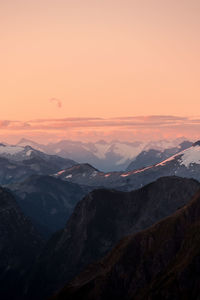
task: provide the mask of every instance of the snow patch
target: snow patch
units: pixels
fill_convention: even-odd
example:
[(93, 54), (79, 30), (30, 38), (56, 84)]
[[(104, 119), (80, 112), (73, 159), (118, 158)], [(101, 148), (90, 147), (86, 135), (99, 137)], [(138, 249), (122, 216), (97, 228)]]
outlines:
[(119, 176), (124, 177), (130, 176), (130, 173), (126, 173)]
[(110, 176), (112, 174), (108, 173), (110, 174), (105, 174), (104, 177), (106, 177), (106, 178)]
[(123, 143), (116, 143), (115, 145), (114, 152), (123, 157), (115, 164), (119, 165), (125, 163), (128, 159), (132, 159), (136, 157), (144, 148), (144, 144), (141, 143), (141, 144), (137, 146), (133, 146)]
[(23, 151), (24, 149), (23, 147), (17, 146), (0, 146), (0, 154), (8, 154), (13, 155), (18, 154), (18, 153)]
[(184, 166), (189, 167), (191, 163), (192, 164), (200, 164), (200, 147), (198, 146), (193, 147), (189, 148), (184, 151), (182, 156), (181, 159), (181, 165), (186, 165)]
[(96, 171), (94, 171), (91, 175), (91, 177), (95, 177), (96, 176), (98, 172)]
[[(104, 159), (106, 158), (106, 154), (111, 151), (112, 152), (122, 157), (117, 163), (117, 165), (119, 165), (125, 163), (128, 159), (132, 159), (136, 157), (143, 149), (146, 144), (145, 143), (141, 143), (141, 144), (137, 146), (128, 144), (129, 143), (122, 143), (118, 142), (113, 144), (111, 143), (104, 143), (106, 144), (98, 143), (94, 144), (95, 149), (92, 152), (96, 157), (100, 159)], [(82, 147), (86, 150), (91, 152), (91, 149), (90, 149), (85, 145)]]
[(66, 170), (62, 170), (58, 172), (57, 171), (56, 175), (60, 175), (64, 173), (65, 171)]
[(106, 158), (106, 154), (109, 150), (110, 148), (110, 144), (97, 144), (99, 143), (95, 144), (96, 150), (94, 153), (99, 159), (104, 159)]
[(70, 174), (65, 177), (66, 178), (72, 178), (72, 174)]
[(183, 165), (188, 168), (190, 165), (191, 164), (200, 164), (200, 147), (198, 146), (193, 146), (176, 154), (156, 165), (157, 166), (162, 166), (169, 162), (170, 161), (174, 160), (179, 157), (180, 165)]
[(104, 159), (106, 158), (106, 154), (109, 150), (111, 146), (110, 144), (104, 143), (106, 144), (97, 143), (95, 144), (94, 145), (94, 150), (90, 151), (92, 150), (86, 145), (83, 145), (83, 148), (88, 151), (93, 153), (96, 157), (100, 159)]
[(30, 156), (33, 151), (34, 150), (29, 150), (26, 152), (26, 156)]

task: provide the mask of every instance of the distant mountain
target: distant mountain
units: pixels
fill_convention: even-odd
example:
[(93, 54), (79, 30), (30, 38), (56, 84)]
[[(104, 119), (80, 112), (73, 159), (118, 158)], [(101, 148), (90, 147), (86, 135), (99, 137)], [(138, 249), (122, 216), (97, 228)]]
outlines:
[(7, 184), (12, 183), (17, 181), (21, 181), (27, 177), (33, 174), (45, 175), (52, 174), (62, 169), (71, 167), (76, 164), (74, 161), (67, 159), (62, 158), (55, 155), (49, 155), (34, 149), (29, 146), (21, 147), (23, 146), (16, 146), (0, 144), (0, 184)]
[[(90, 179), (91, 179), (97, 176), (98, 179), (101, 174), (103, 174), (104, 177), (104, 173), (98, 170), (91, 165), (86, 163), (87, 164), (78, 164), (69, 168), (58, 172), (54, 174), (53, 173), (54, 177), (69, 181), (76, 182), (82, 184), (86, 184), (89, 178)], [(97, 182), (97, 186), (99, 185)], [(93, 185), (92, 183), (91, 186)]]
[(84, 186), (80, 186), (76, 184), (64, 181), (48, 176), (33, 175), (22, 182), (9, 185), (8, 187), (12, 190), (24, 214), (28, 216), (31, 220), (40, 233), (45, 236), (49, 236), (54, 232), (64, 227), (69, 217), (72, 213), (75, 206), (85, 195), (91, 191), (91, 188)]
[(43, 247), (43, 241), (28, 219), (21, 212), (14, 198), (7, 190), (0, 187), (0, 298), (4, 300), (17, 299), (22, 299), (21, 297), (25, 278), (27, 272), (32, 265), (36, 257)]
[(16, 147), (17, 146), (24, 147), (29, 146), (39, 151), (44, 152), (43, 146), (45, 145), (42, 145), (36, 142), (29, 139), (23, 138), (17, 143)]
[(184, 138), (180, 138), (173, 141), (164, 140), (152, 142), (142, 142), (138, 141), (134, 142), (122, 142), (118, 141), (106, 142), (102, 140), (93, 143), (89, 143), (77, 141), (62, 140), (62, 141), (55, 143), (50, 143), (46, 145), (42, 145), (28, 140), (22, 139), (18, 144), (18, 146), (23, 146), (29, 145), (36, 149), (44, 151), (45, 153), (58, 155), (64, 158), (69, 158), (76, 161), (81, 164), (82, 163), (88, 163), (95, 166), (95, 168), (105, 172), (112, 171), (120, 171), (125, 170), (137, 155), (143, 151), (147, 151), (150, 149), (154, 149), (160, 151), (162, 151), (166, 149), (177, 148), (181, 142), (183, 142)]
[(141, 169), (143, 168), (157, 164), (165, 160), (171, 156), (188, 148), (192, 146), (193, 143), (188, 141), (184, 141), (177, 147), (167, 149), (163, 150), (150, 149), (145, 151), (142, 151), (131, 163), (127, 168), (126, 171), (129, 171)]
[(169, 215), (188, 202), (194, 193), (199, 189), (200, 185), (197, 181), (174, 177), (168, 177), (160, 179), (153, 183), (148, 185), (141, 189), (127, 193), (113, 190), (96, 190), (92, 192), (81, 201), (77, 205), (65, 228), (53, 235), (47, 244), (38, 261), (35, 269), (33, 273), (33, 278), (29, 287), (28, 299), (43, 299), (57, 290), (81, 271), (84, 267), (105, 255), (120, 239), (129, 234), (137, 232), (150, 226), (159, 220)]
[(198, 192), (190, 203), (167, 218), (148, 229), (127, 237), (122, 240), (105, 258), (95, 264), (90, 266), (79, 276), (74, 280), (51, 300), (62, 300), (66, 299), (71, 300), (103, 300), (114, 299), (119, 300), (123, 299), (127, 300), (131, 299), (138, 300), (167, 300), (171, 299), (178, 300), (200, 300), (200, 197), (200, 192)]
[[(200, 180), (200, 142), (196, 142), (190, 147), (172, 156), (158, 164), (141, 169), (132, 171), (122, 172), (114, 172), (104, 173), (97, 170), (94, 171), (89, 174), (83, 170), (82, 166), (77, 165), (77, 166), (62, 171), (62, 174), (60, 173), (55, 174), (56, 177), (61, 179), (80, 184), (86, 184), (90, 186), (100, 187), (113, 188), (121, 190), (130, 190), (138, 188), (143, 186), (161, 177), (166, 176), (177, 176), (198, 179), (196, 180)], [(77, 171), (79, 168), (79, 174)]]

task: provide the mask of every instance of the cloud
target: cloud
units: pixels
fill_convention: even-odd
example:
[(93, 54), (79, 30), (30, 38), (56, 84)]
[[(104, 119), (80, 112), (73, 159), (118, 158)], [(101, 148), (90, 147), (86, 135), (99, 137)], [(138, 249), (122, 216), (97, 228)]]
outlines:
[(2, 120), (1, 122), (0, 120), (0, 129), (5, 128), (7, 128), (9, 126), (10, 122), (11, 121), (6, 120)]
[(48, 100), (52, 103), (55, 103), (59, 109), (60, 108), (62, 107), (62, 101), (56, 98), (52, 98)]
[(50, 119), (34, 120), (28, 122), (33, 128), (50, 129), (56, 129), (61, 130), (77, 128), (92, 128), (90, 129), (101, 128), (103, 129), (108, 128), (115, 128), (122, 129), (126, 128), (133, 129), (143, 128), (149, 129), (149, 128), (153, 129), (170, 128), (194, 127), (200, 125), (200, 118), (195, 119), (191, 118), (171, 116), (140, 116), (134, 117), (135, 116), (131, 117), (106, 118), (74, 118), (54, 119)]
[(171, 139), (184, 136), (194, 140), (200, 138), (200, 117), (191, 118), (193, 117), (165, 116), (157, 116), (141, 116), (109, 118), (100, 118), (96, 117), (90, 118), (73, 118), (51, 119), (46, 119), (30, 120), (25, 122), (4, 120), (0, 121), (0, 129), (2, 134), (17, 135), (25, 135), (33, 136), (42, 134), (43, 136), (48, 135), (55, 136), (55, 139), (60, 138), (88, 140), (101, 139), (112, 139), (131, 140), (129, 141), (146, 139), (153, 140), (165, 138)]
[(181, 117), (171, 116), (140, 116), (134, 117), (104, 118), (92, 117), (94, 118), (73, 118), (51, 119), (46, 119), (30, 120), (26, 122), (4, 120), (0, 121), (0, 128), (3, 129), (17, 130), (21, 129), (28, 130), (60, 130), (87, 129), (100, 129), (104, 130), (106, 128), (114, 129), (123, 130), (124, 128), (132, 130), (140, 130), (144, 129), (149, 130), (160, 130), (166, 128), (174, 129), (193, 128), (200, 128), (200, 118)]

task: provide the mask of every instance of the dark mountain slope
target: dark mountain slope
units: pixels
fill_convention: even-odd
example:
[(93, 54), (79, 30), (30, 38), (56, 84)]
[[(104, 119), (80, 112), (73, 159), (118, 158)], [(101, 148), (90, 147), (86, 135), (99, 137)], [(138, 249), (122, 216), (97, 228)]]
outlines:
[[(57, 173), (58, 174), (54, 174), (54, 176), (63, 180), (65, 180), (75, 182), (82, 184), (86, 184), (87, 182), (90, 178), (92, 179), (96, 177), (96, 176), (100, 174), (104, 174), (105, 173), (101, 172), (88, 163), (83, 163), (85, 164), (78, 164), (67, 169)], [(97, 185), (99, 185), (98, 180), (98, 176), (97, 179)]]
[(193, 180), (174, 177), (166, 177), (146, 186), (142, 189), (126, 193), (113, 190), (95, 190), (79, 202), (69, 220), (65, 229), (57, 233), (51, 238), (40, 257), (36, 268), (33, 275), (34, 279), (29, 290), (30, 296), (34, 297), (38, 296), (34, 286), (37, 286), (40, 292), (40, 296), (49, 295), (75, 276), (87, 265), (102, 257), (123, 237), (148, 227), (162, 218), (168, 216), (189, 201), (192, 196), (200, 187), (199, 183)]
[(44, 243), (32, 225), (22, 213), (17, 205), (15, 200), (11, 194), (7, 190), (0, 188), (0, 299), (21, 299), (22, 285), (26, 273), (41, 250)]
[(0, 184), (4, 185), (16, 182), (22, 181), (29, 176), (34, 174), (41, 175), (50, 175), (55, 173), (63, 169), (71, 167), (77, 164), (71, 160), (62, 158), (55, 155), (49, 155), (34, 149), (29, 146), (23, 147), (11, 146), (0, 144)]
[(137, 155), (137, 156), (129, 165), (126, 170), (127, 171), (129, 171), (141, 169), (157, 164), (167, 159), (171, 156), (176, 154), (192, 146), (193, 143), (188, 141), (183, 141), (179, 146), (162, 150), (155, 149), (151, 149), (143, 151)]
[(85, 186), (80, 186), (76, 184), (60, 180), (50, 176), (40, 176), (34, 175), (23, 181), (25, 182), (10, 185), (9, 187), (17, 197), (17, 200), (24, 214), (28, 216), (36, 227), (37, 227), (41, 234), (48, 236), (54, 232), (64, 227), (69, 217), (72, 213), (75, 206), (85, 195), (91, 191), (91, 187), (90, 189)]
[(99, 262), (91, 266), (68, 285), (56, 296), (52, 299), (57, 300), (95, 300), (119, 299), (150, 300), (200, 300), (200, 190), (190, 203), (169, 217), (147, 229), (136, 234), (125, 238), (103, 259)]

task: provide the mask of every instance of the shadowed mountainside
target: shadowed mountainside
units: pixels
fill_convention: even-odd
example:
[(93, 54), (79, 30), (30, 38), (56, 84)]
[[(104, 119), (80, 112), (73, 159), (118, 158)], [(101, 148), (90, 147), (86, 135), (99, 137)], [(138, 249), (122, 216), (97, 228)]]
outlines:
[(165, 177), (138, 190), (130, 192), (121, 192), (113, 190), (96, 190), (92, 192), (81, 201), (77, 205), (64, 230), (58, 232), (50, 239), (41, 255), (33, 272), (31, 285), (29, 287), (29, 299), (43, 299), (57, 290), (79, 273), (85, 267), (89, 264), (101, 258), (106, 254), (116, 245), (119, 240), (125, 236), (139, 231), (150, 226), (156, 222), (174, 212), (188, 202), (200, 186), (198, 182), (194, 180), (174, 177)]
[(139, 300), (200, 300), (200, 190), (190, 203), (169, 217), (154, 225), (148, 229), (127, 237), (122, 240), (106, 257), (97, 263), (90, 266), (51, 300), (106, 300), (110, 299)]
[(6, 189), (0, 188), (0, 298), (5, 300), (16, 299), (22, 299), (21, 297), (23, 288), (24, 280), (28, 271), (42, 248), (44, 243), (43, 241), (28, 219), (22, 214), (14, 198)]
[(84, 186), (80, 186), (76, 184), (60, 180), (55, 178), (51, 176), (45, 176), (33, 175), (22, 182), (13, 184), (8, 186), (14, 194), (24, 214), (30, 218), (34, 225), (43, 236), (47, 237), (56, 231), (64, 227), (69, 217), (72, 213), (75, 206), (85, 195), (91, 191), (91, 188)]

